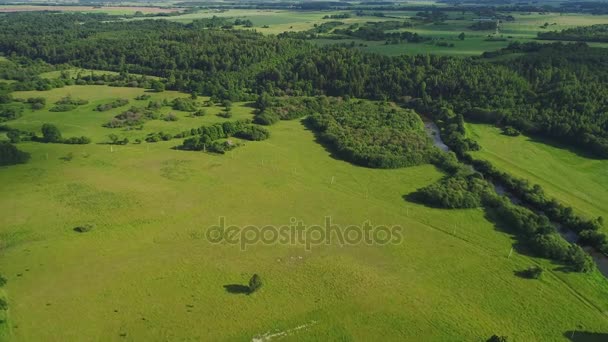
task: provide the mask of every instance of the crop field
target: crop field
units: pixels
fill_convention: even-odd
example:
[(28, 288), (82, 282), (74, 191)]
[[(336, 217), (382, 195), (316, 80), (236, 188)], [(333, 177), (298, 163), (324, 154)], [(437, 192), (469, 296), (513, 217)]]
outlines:
[(490, 161), (498, 167), (518, 177), (527, 179), (532, 183), (541, 185), (549, 195), (568, 205), (587, 217), (608, 217), (608, 161), (590, 158), (577, 150), (568, 149), (553, 142), (530, 138), (525, 136), (511, 137), (501, 134), (500, 129), (492, 126), (477, 124), (468, 124), (467, 129), (471, 137), (478, 141), (482, 147), (481, 151), (472, 153), (476, 157), (486, 159)]
[[(56, 124), (65, 135), (88, 135), (94, 140), (89, 146), (21, 142), (18, 147), (32, 154), (30, 163), (0, 168), (0, 206), (6, 210), (0, 217), (0, 267), (9, 283), (2, 289), (10, 305), (0, 336), (17, 341), (63, 340), (249, 340), (276, 336), (312, 340), (482, 340), (497, 332), (519, 341), (566, 340), (573, 333), (583, 335), (607, 331), (608, 281), (596, 271), (591, 274), (562, 272), (560, 266), (517, 250), (509, 255), (515, 239), (485, 219), (482, 209), (452, 210), (435, 209), (405, 201), (404, 196), (444, 176), (432, 165), (386, 170), (358, 167), (334, 158), (298, 120), (284, 121), (270, 127), (271, 139), (247, 143), (224, 155), (172, 150), (179, 140), (110, 147), (102, 143), (111, 132), (135, 139), (149, 131), (185, 129), (223, 120), (212, 114), (220, 108), (210, 107), (206, 116), (190, 119), (180, 112), (178, 122), (147, 121), (142, 131), (124, 131), (100, 127), (121, 108), (99, 113), (92, 110), (95, 105), (143, 94), (143, 89), (100, 86), (71, 86), (43, 92), (16, 92), (15, 97), (44, 96), (48, 104), (68, 94), (91, 102), (71, 112), (27, 111), (22, 118), (8, 123), (10, 127), (33, 129), (45, 122)], [(209, 227), (218, 224), (220, 215), (231, 225), (288, 225), (293, 217), (307, 224), (323, 224), (326, 216), (339, 226), (360, 225), (369, 220), (374, 225), (402, 226), (403, 243), (385, 246), (322, 244), (308, 251), (300, 244), (253, 245), (242, 251), (237, 245), (209, 243), (205, 234)], [(228, 292), (223, 286), (245, 284), (252, 273), (262, 274), (266, 285), (252, 296)], [(547, 270), (541, 280), (534, 281), (517, 277), (515, 271), (539, 264)], [(234, 103), (235, 118), (252, 118), (252, 109), (246, 103)], [(170, 91), (151, 94), (154, 100), (188, 95)], [(86, 233), (76, 233), (73, 227), (93, 223), (96, 228)], [(487, 146), (480, 129), (480, 142)], [(62, 158), (72, 152), (73, 159)]]

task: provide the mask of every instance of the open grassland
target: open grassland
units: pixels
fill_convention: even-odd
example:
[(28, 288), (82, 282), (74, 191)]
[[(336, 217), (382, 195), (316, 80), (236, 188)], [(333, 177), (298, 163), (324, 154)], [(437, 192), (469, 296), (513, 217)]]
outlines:
[[(404, 201), (403, 196), (438, 180), (443, 175), (430, 165), (391, 170), (361, 168), (333, 158), (297, 120), (273, 125), (270, 140), (248, 143), (223, 156), (171, 150), (176, 141), (109, 147), (95, 143), (112, 130), (100, 127), (113, 112), (91, 112), (95, 103), (106, 103), (118, 97), (131, 98), (144, 92), (140, 89), (98, 86), (75, 86), (44, 92), (16, 93), (15, 97), (44, 96), (51, 102), (69, 93), (92, 102), (71, 113), (26, 112), (22, 118), (8, 125), (21, 128), (38, 127), (41, 122), (55, 123), (66, 135), (91, 135), (94, 144), (76, 146), (27, 142), (17, 145), (33, 155), (28, 164), (0, 168), (0, 270), (9, 279), (5, 289), (10, 307), (8, 324), (0, 324), (0, 333), (16, 341), (66, 340), (250, 340), (254, 337), (282, 332), (295, 339), (336, 340), (482, 340), (497, 332), (516, 341), (543, 341), (566, 340), (565, 333), (574, 330), (600, 333), (608, 331), (608, 281), (599, 274), (564, 273), (554, 264), (515, 252), (508, 258), (514, 239), (490, 223), (482, 210), (440, 210)], [(287, 225), (293, 216), (307, 224), (322, 224), (326, 215), (343, 228), (369, 220), (375, 225), (402, 225), (405, 239), (398, 245), (321, 245), (307, 252), (299, 245), (255, 245), (242, 252), (234, 245), (213, 245), (204, 238), (207, 228), (218, 223), (219, 215), (232, 225)], [(261, 275), (265, 284), (260, 291), (250, 296), (226, 292), (223, 285), (244, 284), (253, 272)], [(514, 276), (514, 272), (537, 264), (547, 269), (541, 280), (527, 280)], [(251, 108), (239, 104), (234, 107), (235, 116), (251, 117)], [(75, 233), (72, 228), (91, 222), (97, 226), (88, 233)], [(218, 119), (211, 115), (196, 119), (183, 118), (169, 125)], [(170, 98), (188, 95), (166, 92), (152, 95)], [(73, 152), (71, 162), (60, 158)]]
[(473, 124), (467, 124), (468, 134), (482, 145), (481, 151), (472, 153), (476, 157), (489, 160), (497, 167), (518, 177), (527, 179), (531, 182), (542, 186), (549, 195), (574, 208), (577, 212), (590, 218), (601, 216), (608, 219), (608, 161), (587, 158), (576, 151), (570, 150), (553, 142), (534, 139), (525, 136), (513, 137), (502, 135), (500, 129), (489, 125)]

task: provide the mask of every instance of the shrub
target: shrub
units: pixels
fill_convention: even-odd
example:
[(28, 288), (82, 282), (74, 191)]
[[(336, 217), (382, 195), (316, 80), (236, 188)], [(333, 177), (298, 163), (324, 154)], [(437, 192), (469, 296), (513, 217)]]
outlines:
[(6, 285), (7, 281), (7, 279), (1, 275), (0, 276), (0, 287), (4, 287), (2, 286)]
[(260, 276), (256, 274), (254, 274), (249, 281), (249, 293), (251, 294), (255, 292), (261, 288), (262, 286), (262, 281)]
[(164, 121), (168, 121), (172, 122), (180, 120), (179, 119), (174, 113), (170, 113), (166, 115), (165, 115), (163, 119)]
[(118, 99), (110, 103), (97, 105), (96, 110), (98, 111), (106, 111), (123, 106), (127, 105), (130, 101), (127, 99)]
[(143, 94), (138, 96), (134, 99), (137, 100), (147, 100), (151, 98), (152, 97), (148, 94)]
[(91, 143), (91, 139), (85, 136), (80, 136), (82, 137), (71, 137), (63, 140), (63, 143), (68, 144), (87, 144)]
[(194, 99), (190, 98), (175, 98), (171, 103), (172, 108), (175, 110), (193, 112), (197, 110), (198, 105)]
[(542, 276), (543, 270), (541, 267), (537, 266), (532, 266), (527, 269), (522, 271), (521, 275), (529, 279), (538, 279)]
[(201, 109), (199, 110), (198, 110), (192, 114), (193, 116), (198, 117), (205, 116), (206, 114), (206, 110), (202, 109)]
[(507, 126), (503, 128), (502, 132), (504, 135), (511, 136), (518, 136), (522, 133), (520, 131), (515, 128), (511, 126)]
[(217, 114), (219, 117), (226, 118), (231, 118), (232, 116), (232, 114), (230, 110), (222, 110), (221, 112)]
[(5, 299), (0, 298), (0, 310), (4, 311), (8, 310), (8, 304)]
[(65, 112), (69, 111), (74, 110), (77, 106), (70, 104), (59, 104), (50, 108), (49, 111), (54, 112)]
[(33, 97), (29, 98), (25, 101), (30, 105), (33, 110), (38, 110), (43, 108), (46, 104), (46, 99), (42, 97)]
[(504, 336), (494, 335), (488, 339), (487, 342), (508, 342), (508, 337)]
[(86, 224), (84, 225), (75, 227), (73, 230), (76, 232), (81, 233), (88, 232), (95, 228), (95, 225), (91, 224)]
[(269, 131), (262, 127), (254, 125), (250, 125), (243, 128), (239, 131), (235, 133), (235, 136), (240, 138), (249, 140), (254, 141), (259, 141), (268, 139), (270, 135)]
[(19, 132), (20, 131), (12, 130), (11, 130), (6, 133), (6, 134), (9, 139), (11, 143), (17, 143), (21, 141), (21, 136)]

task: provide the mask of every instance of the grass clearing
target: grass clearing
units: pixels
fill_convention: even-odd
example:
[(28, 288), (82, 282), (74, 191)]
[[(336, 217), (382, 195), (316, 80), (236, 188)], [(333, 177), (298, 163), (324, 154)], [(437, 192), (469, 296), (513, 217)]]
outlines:
[[(590, 275), (560, 272), (557, 265), (516, 253), (507, 258), (514, 240), (485, 219), (482, 210), (440, 210), (406, 202), (402, 197), (444, 176), (431, 165), (389, 170), (362, 168), (333, 158), (298, 120), (279, 123), (269, 128), (272, 134), (269, 140), (247, 143), (225, 156), (172, 150), (175, 141), (116, 147), (112, 153), (104, 144), (74, 145), (20, 143), (18, 147), (33, 154), (28, 164), (0, 168), (0, 206), (4, 211), (0, 218), (0, 268), (9, 281), (6, 288), (11, 304), (11, 336), (14, 341), (99, 339), (104, 340), (141, 340), (218, 339), (242, 340), (285, 331), (294, 339), (483, 340), (496, 333), (521, 341), (564, 339), (565, 331), (605, 332), (608, 328), (608, 281), (596, 272)], [(370, 220), (375, 225), (401, 225), (405, 232), (401, 245), (323, 245), (306, 252), (301, 245), (255, 245), (242, 252), (236, 246), (211, 244), (204, 238), (207, 228), (218, 223), (219, 215), (232, 225), (286, 225), (292, 216), (309, 224), (322, 224), (326, 215), (342, 227)], [(100, 86), (74, 86), (43, 92), (21, 92), (15, 97), (46, 96), (49, 102), (68, 94), (91, 101), (72, 113), (26, 112), (21, 119), (7, 123), (18, 128), (39, 127), (33, 120), (55, 123), (66, 135), (87, 135), (99, 140), (112, 130), (100, 127), (113, 112), (93, 112), (94, 105), (122, 97), (131, 99), (143, 93), (143, 89)], [(245, 284), (254, 272), (261, 275), (265, 285), (252, 296), (228, 293), (223, 285)], [(533, 281), (516, 277), (513, 273), (537, 264), (547, 269), (541, 280)], [(234, 104), (235, 116), (251, 117), (251, 107)], [(72, 228), (89, 223), (97, 227), (85, 234), (75, 233)], [(166, 92), (152, 95), (161, 99), (189, 95)], [(209, 115), (192, 121), (211, 122), (221, 119)], [(156, 121), (145, 122), (144, 129), (157, 130)], [(163, 125), (183, 124), (190, 118), (181, 118), (175, 123), (158, 122)], [(69, 153), (75, 154), (70, 162), (59, 159)]]

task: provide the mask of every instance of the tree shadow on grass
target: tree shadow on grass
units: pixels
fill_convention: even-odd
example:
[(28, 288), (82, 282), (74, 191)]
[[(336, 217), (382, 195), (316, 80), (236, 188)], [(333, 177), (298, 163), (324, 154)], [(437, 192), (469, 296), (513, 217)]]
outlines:
[(531, 136), (526, 136), (530, 142), (540, 143), (556, 148), (569, 151), (577, 155), (578, 156), (590, 159), (599, 160), (604, 159), (597, 155), (585, 150), (582, 148), (560, 142), (554, 139), (549, 138), (540, 136), (535, 136), (529, 135)]
[(563, 336), (567, 338), (569, 341), (578, 342), (603, 342), (608, 341), (608, 333), (598, 333), (572, 330), (564, 332)]
[(244, 285), (238, 284), (229, 284), (223, 286), (226, 291), (227, 292), (233, 294), (244, 294), (249, 295), (250, 291), (249, 287)]

